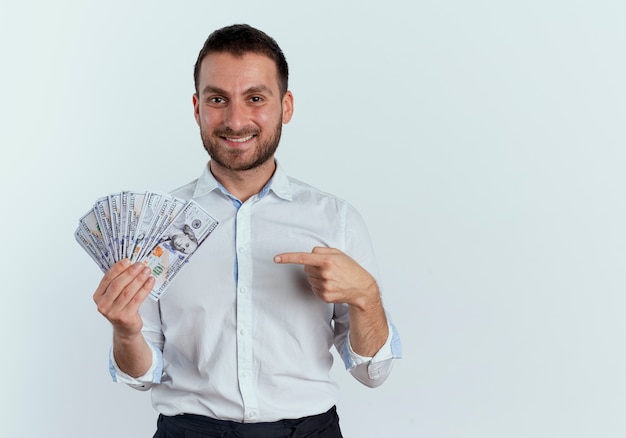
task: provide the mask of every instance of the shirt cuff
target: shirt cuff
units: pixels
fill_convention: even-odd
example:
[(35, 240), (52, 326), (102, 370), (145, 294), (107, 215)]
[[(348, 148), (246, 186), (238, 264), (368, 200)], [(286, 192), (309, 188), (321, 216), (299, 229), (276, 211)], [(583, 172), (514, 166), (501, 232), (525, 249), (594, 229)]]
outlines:
[(143, 375), (135, 378), (123, 372), (119, 367), (115, 361), (112, 348), (110, 349), (109, 360), (109, 371), (114, 382), (124, 383), (137, 389), (146, 389), (153, 384), (160, 383), (163, 366), (162, 352), (151, 343), (148, 342), (152, 353), (151, 365), (148, 371)]
[[(362, 356), (353, 351), (348, 335), (343, 351), (342, 358), (346, 367), (348, 370), (360, 365), (368, 363), (370, 364), (370, 368), (376, 364), (394, 358), (401, 358), (401, 346), (396, 328), (391, 322), (388, 322), (388, 330), (389, 334), (386, 341), (376, 354), (372, 357)], [(374, 369), (371, 370), (373, 373)]]

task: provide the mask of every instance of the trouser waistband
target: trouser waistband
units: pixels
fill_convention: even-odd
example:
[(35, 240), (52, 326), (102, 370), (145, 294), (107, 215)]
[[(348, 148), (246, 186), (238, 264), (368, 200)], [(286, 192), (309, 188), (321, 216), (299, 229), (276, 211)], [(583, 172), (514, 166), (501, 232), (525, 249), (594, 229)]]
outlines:
[(274, 422), (248, 423), (241, 423), (225, 420), (220, 420), (193, 414), (184, 414), (173, 416), (160, 415), (157, 423), (158, 429), (153, 438), (224, 438), (228, 437), (237, 438), (281, 438), (290, 437), (294, 438), (303, 437), (342, 438), (339, 426), (339, 419), (334, 406), (328, 411), (321, 414), (295, 419), (287, 419)]

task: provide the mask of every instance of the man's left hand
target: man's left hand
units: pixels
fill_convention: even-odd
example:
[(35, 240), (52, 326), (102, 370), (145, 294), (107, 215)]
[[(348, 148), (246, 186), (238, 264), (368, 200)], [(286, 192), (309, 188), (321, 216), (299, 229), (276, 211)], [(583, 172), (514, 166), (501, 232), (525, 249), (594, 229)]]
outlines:
[(354, 260), (338, 249), (323, 247), (316, 247), (310, 252), (295, 252), (278, 254), (274, 258), (274, 262), (281, 264), (296, 264), (303, 265), (312, 289), (316, 296), (328, 303), (346, 303), (365, 309), (373, 302), (379, 302), (379, 290), (374, 278)]

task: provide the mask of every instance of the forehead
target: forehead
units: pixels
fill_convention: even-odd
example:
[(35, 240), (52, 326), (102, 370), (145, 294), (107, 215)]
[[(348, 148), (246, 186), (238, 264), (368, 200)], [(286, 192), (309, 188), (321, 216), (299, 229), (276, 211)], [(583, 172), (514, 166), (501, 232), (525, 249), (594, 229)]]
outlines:
[(201, 63), (198, 80), (198, 88), (201, 92), (208, 86), (225, 90), (231, 92), (235, 92), (252, 87), (264, 86), (272, 90), (279, 90), (277, 69), (273, 60), (264, 55), (253, 53), (247, 53), (241, 56), (237, 56), (224, 52), (208, 54)]

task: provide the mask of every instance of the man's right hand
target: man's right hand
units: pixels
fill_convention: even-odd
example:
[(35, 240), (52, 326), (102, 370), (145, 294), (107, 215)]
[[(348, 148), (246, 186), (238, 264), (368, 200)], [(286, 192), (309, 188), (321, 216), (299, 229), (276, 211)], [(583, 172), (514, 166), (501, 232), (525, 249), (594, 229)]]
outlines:
[(141, 305), (151, 291), (155, 281), (154, 277), (150, 276), (151, 270), (140, 262), (131, 265), (129, 259), (124, 259), (112, 266), (102, 279), (93, 296), (98, 310), (113, 326), (115, 336), (129, 341), (141, 334), (142, 320), (139, 311)]

